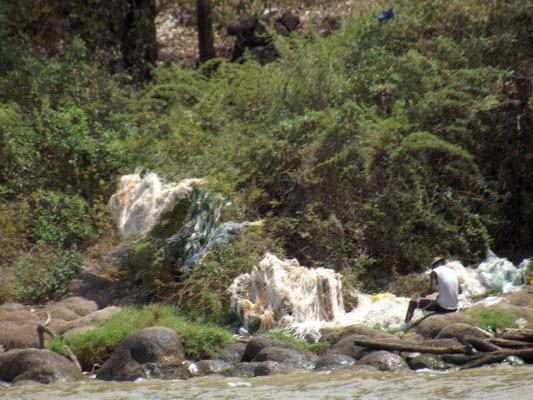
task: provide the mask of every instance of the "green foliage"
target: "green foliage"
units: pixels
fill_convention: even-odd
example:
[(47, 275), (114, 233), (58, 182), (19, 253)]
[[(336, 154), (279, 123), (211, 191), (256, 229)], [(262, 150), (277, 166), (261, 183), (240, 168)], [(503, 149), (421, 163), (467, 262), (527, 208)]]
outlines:
[[(65, 295), (65, 286), (77, 269), (69, 255), (85, 250), (98, 239), (98, 233), (109, 225), (107, 200), (114, 189), (112, 179), (125, 162), (120, 151), (128, 132), (118, 111), (122, 108), (125, 91), (89, 57), (85, 44), (79, 40), (75, 40), (63, 53), (45, 60), (33, 56), (31, 52), (22, 52), (20, 63), (0, 71), (0, 183), (1, 211), (5, 218), (0, 226), (3, 245), (2, 258), (8, 268), (20, 276), (17, 263), (28, 264), (25, 260), (36, 256), (28, 253), (36, 244), (45, 265), (42, 280), (32, 273), (26, 278), (17, 279), (19, 285), (30, 285), (10, 291), (27, 300), (45, 299)], [(32, 269), (25, 265), (24, 271)]]
[[(235, 203), (223, 221), (265, 220), (262, 233), (242, 234), (229, 244), (212, 249), (186, 283), (165, 283), (164, 263), (157, 238), (138, 245), (129, 272), (142, 274), (132, 278), (175, 298), (181, 308), (197, 318), (206, 313), (221, 321), (227, 309), (226, 287), (237, 274), (248, 271), (267, 249), (296, 258), (305, 266), (330, 266), (343, 274), (346, 286), (358, 288), (421, 270), (431, 255), (440, 254), (474, 265), (489, 247), (505, 257), (533, 239), (533, 230), (528, 222), (533, 214), (530, 149), (533, 144), (531, 72), (533, 50), (530, 39), (533, 4), (529, 1), (400, 0), (396, 4), (396, 17), (383, 25), (375, 20), (382, 5), (354, 1), (352, 14), (341, 29), (325, 39), (309, 31), (304, 37), (274, 38), (282, 59), (263, 67), (251, 60), (239, 65), (216, 61), (219, 67), (191, 70), (174, 64), (156, 69), (153, 82), (130, 96), (127, 118), (123, 113), (126, 91), (116, 82), (124, 82), (102, 72), (90, 57), (94, 44), (73, 39), (44, 61), (26, 51), (10, 54), (1, 48), (0, 88), (0, 194), (2, 198), (1, 257), (8, 262), (38, 241), (84, 249), (106, 223), (105, 202), (114, 189), (113, 180), (122, 171), (142, 166), (174, 181), (187, 177), (207, 177), (209, 191), (218, 192)], [(0, 40), (6, 49), (15, 47), (9, 27), (0, 27)], [(397, 289), (408, 293), (419, 284), (406, 278)], [(95, 32), (105, 32), (105, 27), (95, 26)]]
[(63, 341), (69, 346), (80, 362), (84, 370), (90, 370), (94, 364), (102, 364), (125, 337), (141, 329), (152, 326), (160, 326), (172, 328), (179, 334), (188, 359), (196, 360), (216, 356), (217, 352), (221, 347), (233, 343), (234, 339), (231, 333), (227, 330), (211, 324), (200, 324), (187, 319), (179, 315), (175, 306), (155, 304), (139, 309), (131, 306), (123, 307), (121, 311), (107, 319), (98, 323), (96, 328), (78, 335), (74, 335), (64, 338), (56, 337), (48, 347), (63, 354), (62, 345)]
[(468, 312), (475, 320), (478, 326), (488, 331), (492, 332), (513, 326), (516, 320), (521, 318), (525, 318), (527, 316), (518, 313), (487, 308), (482, 308), (478, 309), (473, 309)]
[(95, 226), (92, 224), (90, 207), (85, 199), (78, 195), (69, 195), (63, 192), (55, 192), (38, 189), (21, 202), (17, 211), (21, 222), (25, 227), (31, 241), (38, 243), (46, 243), (61, 248), (72, 248), (81, 243), (95, 241), (97, 238)]
[[(275, 238), (289, 254), (307, 266), (326, 265), (342, 272), (352, 288), (371, 283), (376, 277), (420, 271), (430, 255), (438, 253), (459, 258), (468, 264), (480, 261), (487, 247), (497, 248), (511, 233), (507, 215), (517, 215), (529, 208), (515, 177), (495, 164), (502, 147), (513, 154), (512, 163), (524, 178), (530, 172), (523, 155), (518, 155), (510, 138), (515, 135), (511, 120), (530, 111), (527, 100), (530, 95), (518, 88), (523, 84), (512, 70), (524, 63), (514, 56), (507, 60), (496, 56), (502, 37), (523, 37), (523, 30), (496, 24), (488, 28), (487, 21), (497, 21), (498, 10), (472, 2), (439, 2), (438, 8), (426, 1), (401, 1), (395, 19), (384, 25), (374, 21), (379, 7), (367, 4), (336, 34), (323, 39), (311, 33), (306, 37), (276, 38), (276, 44), (283, 57), (280, 61), (262, 68), (250, 61), (242, 65), (223, 64), (208, 76), (199, 71), (189, 71), (175, 65), (158, 71), (154, 84), (131, 103), (137, 119), (154, 135), (143, 134), (134, 148), (136, 161), (177, 179), (186, 176), (209, 176), (212, 186), (240, 200), (247, 218), (265, 218), (270, 237)], [(516, 0), (504, 19), (524, 22), (532, 8), (525, 1)], [(526, 47), (519, 46), (518, 52), (528, 59)], [(522, 149), (531, 141), (521, 134)], [(513, 194), (503, 187), (515, 187)], [(511, 205), (519, 203), (520, 213)]]
[(41, 245), (36, 247), (26, 254), (18, 257), (14, 262), (13, 269), (16, 273), (17, 285), (12, 294), (15, 298), (31, 303), (40, 303), (60, 298), (67, 294), (67, 287), (72, 278), (76, 276), (81, 267), (81, 258), (79, 253), (74, 250), (57, 250), (49, 246)]
[(159, 295), (169, 299), (176, 304), (182, 313), (191, 319), (204, 322), (222, 324), (231, 322), (229, 312), (230, 295), (227, 290), (232, 281), (240, 274), (251, 271), (252, 267), (258, 264), (266, 252), (277, 248), (275, 243), (264, 237), (264, 231), (259, 227), (246, 227), (239, 231), (229, 242), (217, 244), (206, 254), (189, 277), (181, 282), (162, 284), (158, 289)]

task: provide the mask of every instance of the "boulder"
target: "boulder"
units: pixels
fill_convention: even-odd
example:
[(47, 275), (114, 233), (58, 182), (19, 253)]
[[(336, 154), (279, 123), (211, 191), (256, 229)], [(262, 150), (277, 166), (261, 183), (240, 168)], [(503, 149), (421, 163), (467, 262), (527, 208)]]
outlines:
[(336, 343), (345, 337), (352, 335), (366, 336), (367, 338), (388, 340), (394, 342), (400, 340), (395, 335), (390, 333), (366, 327), (362, 325), (351, 325), (346, 327), (340, 328), (326, 328), (321, 330), (321, 335), (320, 342)]
[(149, 378), (167, 380), (184, 379), (188, 379), (202, 375), (201, 374), (195, 362), (186, 361), (178, 362), (171, 361), (167, 362), (147, 363), (134, 365), (128, 373), (128, 380), (134, 380), (141, 377), (142, 379)]
[(95, 311), (83, 317), (70, 321), (68, 321), (58, 327), (58, 332), (63, 334), (72, 329), (86, 326), (91, 325), (97, 322), (102, 320), (107, 319), (122, 309), (119, 307), (114, 306), (110, 306), (100, 310)]
[(326, 353), (317, 360), (315, 364), (315, 370), (320, 371), (331, 371), (342, 368), (350, 367), (354, 366), (355, 362), (354, 358), (344, 354)]
[(8, 312), (0, 314), (0, 323), (5, 321), (18, 322), (22, 322), (39, 321), (39, 317), (34, 313), (30, 311), (24, 310), (17, 310)]
[(370, 352), (366, 348), (356, 345), (353, 340), (356, 339), (363, 340), (367, 340), (370, 338), (368, 336), (364, 336), (357, 334), (353, 334), (345, 337), (340, 340), (332, 346), (329, 352), (333, 354), (340, 354), (348, 356), (353, 358), (357, 360)]
[(50, 314), (53, 319), (60, 319), (66, 321), (72, 321), (72, 320), (80, 318), (80, 315), (79, 315), (73, 311), (71, 309), (64, 306), (55, 306), (49, 310)]
[(283, 347), (273, 346), (264, 348), (256, 354), (252, 361), (255, 362), (271, 361), (275, 361), (280, 363), (290, 361), (306, 361), (308, 360), (301, 350)]
[(132, 334), (122, 341), (110, 357), (103, 365), (97, 373), (97, 378), (103, 380), (116, 380), (123, 381), (134, 380), (140, 377), (147, 377), (146, 372), (138, 367), (148, 363), (169, 363), (178, 364), (182, 362), (185, 357), (184, 352), (179, 335), (174, 330), (164, 327), (149, 327), (141, 330)]
[(216, 360), (202, 360), (196, 363), (198, 369), (200, 374), (203, 375), (216, 374), (220, 375), (229, 376), (233, 373), (234, 369), (234, 365), (226, 361), (218, 359)]
[(419, 322), (416, 327), (416, 332), (425, 337), (426, 338), (432, 339), (436, 337), (442, 328), (450, 324), (455, 323), (462, 323), (471, 325), (475, 325), (473, 318), (468, 315), (464, 313), (456, 313), (438, 314), (432, 314), (426, 317)]
[(28, 380), (35, 381), (47, 384), (58, 381), (73, 381), (80, 380), (83, 376), (75, 364), (66, 358), (56, 353), (49, 350), (39, 349), (16, 349), (0, 354), (0, 379), (9, 382), (16, 382), (24, 380)]
[(294, 369), (289, 366), (279, 363), (275, 361), (267, 361), (263, 362), (243, 362), (236, 365), (232, 375), (235, 376), (245, 378), (249, 378), (259, 376), (265, 376), (283, 373), (289, 373), (294, 372)]
[(251, 378), (255, 376), (255, 375), (254, 371), (256, 366), (262, 363), (245, 362), (241, 362), (236, 365), (233, 371), (233, 375), (231, 376), (234, 376), (242, 378)]
[(242, 359), (242, 361), (247, 362), (252, 361), (259, 352), (263, 349), (269, 347), (279, 347), (283, 348), (292, 349), (296, 351), (301, 352), (301, 350), (296, 346), (292, 344), (278, 340), (264, 337), (253, 337), (246, 346)]
[(238, 343), (234, 343), (223, 348), (219, 352), (218, 359), (225, 361), (234, 365), (240, 363), (243, 357), (247, 344), (239, 342)]
[(25, 310), (26, 307), (22, 304), (18, 303), (5, 303), (1, 305), (0, 306), (0, 314), (2, 314), (6, 312), (10, 312), (14, 311)]
[(70, 297), (60, 301), (60, 302), (56, 303), (55, 307), (65, 307), (69, 309), (75, 313), (80, 316), (85, 316), (90, 314), (98, 310), (97, 302), (90, 300), (88, 300), (82, 297), (77, 296), (75, 297)]
[(428, 354), (420, 354), (408, 359), (408, 363), (412, 370), (417, 370), (421, 369), (440, 370), (445, 370), (450, 368), (450, 365), (441, 360), (440, 358), (434, 355)]
[(1, 322), (0, 335), (0, 343), (6, 350), (28, 348), (37, 348), (39, 345), (39, 337), (37, 331), (38, 322), (30, 322), (24, 323), (8, 321), (9, 322)]
[(381, 371), (389, 371), (408, 370), (409, 366), (403, 358), (396, 354), (387, 351), (379, 350), (366, 355), (359, 360), (356, 364), (363, 365), (369, 365)]
[(443, 339), (447, 338), (456, 339), (460, 341), (464, 341), (468, 337), (472, 337), (480, 339), (486, 339), (486, 335), (479, 329), (474, 326), (468, 324), (460, 323), (452, 323), (442, 328), (436, 337), (436, 339)]

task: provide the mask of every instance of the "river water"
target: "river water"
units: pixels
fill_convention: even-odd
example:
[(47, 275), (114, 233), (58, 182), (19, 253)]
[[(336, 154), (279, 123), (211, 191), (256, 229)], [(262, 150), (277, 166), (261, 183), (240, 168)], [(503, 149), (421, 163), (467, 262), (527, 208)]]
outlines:
[(177, 380), (165, 381), (156, 379), (133, 382), (108, 382), (93, 380), (71, 383), (60, 383), (45, 385), (0, 386), (0, 399), (37, 399), (42, 400), (55, 399), (107, 399), (111, 400), (164, 399), (247, 399), (275, 399), (279, 400), (294, 399), (422, 399), (426, 400), (459, 399), (507, 399), (533, 399), (533, 365), (509, 366), (500, 365), (496, 367), (487, 367), (463, 371), (439, 372), (425, 371), (411, 372), (374, 372), (354, 370), (338, 370), (330, 373), (298, 372), (291, 374), (249, 378), (227, 378), (216, 376), (199, 377), (187, 380)]

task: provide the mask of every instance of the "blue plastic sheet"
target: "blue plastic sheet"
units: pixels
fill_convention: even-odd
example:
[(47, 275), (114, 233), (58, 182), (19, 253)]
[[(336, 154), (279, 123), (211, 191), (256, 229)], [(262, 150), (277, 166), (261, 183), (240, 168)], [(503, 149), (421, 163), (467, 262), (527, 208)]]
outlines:
[(394, 17), (393, 7), (392, 6), (389, 10), (383, 11), (379, 14), (378, 19), (379, 22), (382, 22), (390, 19)]

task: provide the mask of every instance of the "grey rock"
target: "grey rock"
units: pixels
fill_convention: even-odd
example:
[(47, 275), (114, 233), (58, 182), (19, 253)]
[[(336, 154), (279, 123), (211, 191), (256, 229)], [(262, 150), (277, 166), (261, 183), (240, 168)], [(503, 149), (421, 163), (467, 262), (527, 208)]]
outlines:
[(436, 337), (436, 339), (440, 339), (449, 338), (461, 340), (469, 336), (480, 339), (485, 339), (486, 337), (481, 331), (474, 326), (468, 324), (460, 323), (452, 323), (442, 328), (439, 333)]
[(202, 375), (217, 374), (227, 376), (231, 376), (234, 370), (234, 364), (218, 359), (216, 360), (202, 360), (196, 363), (200, 374)]
[(34, 313), (30, 311), (24, 310), (15, 310), (17, 311), (12, 311), (0, 314), (0, 322), (8, 321), (13, 322), (24, 322), (39, 321), (39, 317)]
[(381, 350), (379, 351), (375, 351), (363, 357), (357, 362), (358, 364), (369, 365), (376, 368), (381, 371), (389, 371), (408, 370), (409, 368), (408, 364), (403, 358), (396, 354), (386, 351)]
[(329, 352), (336, 354), (341, 354), (352, 357), (357, 360), (370, 352), (363, 347), (359, 346), (354, 343), (354, 339), (363, 340), (369, 340), (369, 337), (358, 334), (350, 334), (352, 335), (345, 336), (332, 346)]
[(290, 373), (295, 371), (295, 369), (288, 365), (274, 361), (266, 361), (264, 362), (243, 362), (236, 365), (232, 376), (240, 377), (244, 378), (248, 378), (260, 376), (265, 376), (283, 373)]
[(462, 313), (448, 313), (446, 314), (432, 314), (425, 318), (417, 324), (416, 329), (417, 333), (418, 333), (426, 338), (432, 339), (437, 337), (442, 328), (454, 323), (461, 323), (471, 325), (475, 325), (473, 318), (466, 314)]
[(25, 310), (26, 307), (22, 304), (18, 303), (5, 303), (1, 305), (0, 306), (0, 314), (2, 314), (6, 312), (10, 312), (14, 311)]
[(57, 305), (52, 308), (49, 311), (52, 318), (56, 319), (60, 319), (65, 321), (69, 321), (80, 318), (80, 315), (73, 311), (71, 309), (64, 306), (57, 306)]
[(114, 314), (120, 311), (122, 308), (114, 306), (110, 306), (100, 310), (98, 310), (91, 313), (80, 318), (70, 321), (68, 321), (60, 325), (57, 329), (59, 333), (64, 333), (72, 329), (86, 326), (91, 325), (99, 321), (110, 318)]
[(56, 303), (55, 307), (65, 307), (80, 316), (85, 316), (94, 312), (98, 310), (98, 306), (95, 301), (89, 300), (79, 296), (70, 297), (60, 301), (60, 302)]
[(450, 368), (450, 365), (439, 359), (437, 356), (429, 354), (420, 354), (408, 360), (409, 366), (414, 370), (422, 369), (439, 370), (445, 370)]
[(242, 361), (248, 362), (253, 360), (260, 351), (265, 348), (270, 347), (279, 347), (283, 348), (292, 349), (298, 352), (302, 352), (298, 347), (292, 344), (278, 340), (268, 338), (264, 337), (253, 337), (248, 343), (243, 354)]
[(9, 321), (0, 323), (0, 343), (6, 350), (28, 348), (37, 348), (39, 345), (39, 339), (37, 331), (38, 322), (27, 322), (25, 323)]
[(75, 381), (83, 378), (83, 376), (74, 363), (62, 356), (49, 350), (39, 349), (14, 349), (0, 354), (0, 379), (9, 382), (14, 382), (30, 380), (47, 384), (58, 381)]
[(132, 334), (122, 341), (97, 373), (97, 378), (104, 380), (116, 380), (123, 381), (134, 380), (140, 377), (148, 377), (147, 373), (142, 371), (150, 371), (142, 369), (142, 364), (155, 363), (170, 363), (175, 366), (180, 364), (185, 358), (184, 352), (179, 335), (174, 330), (164, 327), (149, 327), (141, 330)]
[(225, 361), (234, 365), (238, 364), (242, 361), (243, 355), (248, 344), (239, 342), (240, 343), (235, 343), (227, 346), (221, 349), (219, 353), (218, 359)]
[(326, 328), (321, 331), (321, 337), (320, 342), (336, 343), (348, 336), (357, 335), (361, 337), (365, 337), (373, 339), (382, 339), (391, 342), (396, 342), (400, 340), (398, 337), (393, 334), (386, 332), (366, 327), (362, 325), (351, 325), (346, 327), (340, 328)]
[(320, 371), (331, 371), (342, 368), (350, 367), (354, 366), (356, 361), (354, 358), (344, 354), (328, 353), (318, 359), (315, 364), (315, 370)]
[(281, 347), (275, 346), (264, 348), (256, 354), (252, 361), (257, 362), (268, 361), (285, 362), (290, 360), (299, 361), (306, 361), (308, 360), (301, 350), (297, 350), (290, 348)]

